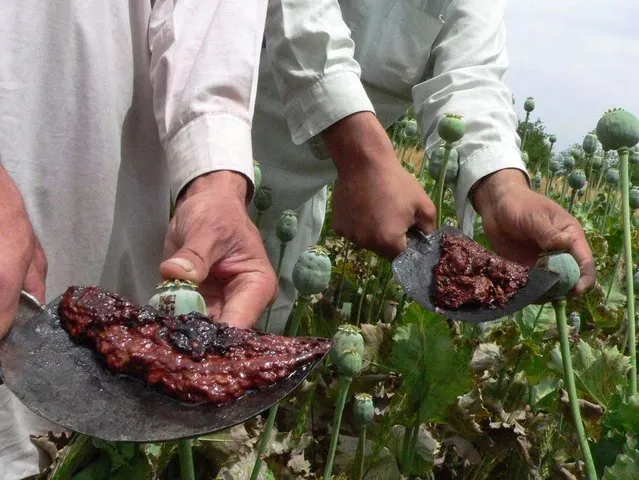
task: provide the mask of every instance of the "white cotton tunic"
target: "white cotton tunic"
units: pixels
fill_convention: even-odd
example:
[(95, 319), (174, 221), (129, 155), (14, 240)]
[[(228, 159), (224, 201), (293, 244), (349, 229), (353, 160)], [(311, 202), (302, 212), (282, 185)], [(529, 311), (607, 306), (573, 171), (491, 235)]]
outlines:
[[(158, 279), (164, 236), (168, 222), (170, 190), (177, 191), (198, 174), (231, 167), (253, 180), (250, 126), (256, 87), (257, 68), (266, 12), (266, 0), (183, 0), (179, 2), (157, 0), (152, 17), (150, 0), (88, 1), (0, 0), (0, 161), (19, 187), (35, 230), (48, 257), (47, 300), (59, 295), (70, 285), (97, 284), (141, 302), (148, 300)], [(11, 480), (38, 473), (38, 453), (29, 441), (29, 434), (43, 434), (51, 425), (29, 412), (5, 388), (0, 385), (0, 480)]]

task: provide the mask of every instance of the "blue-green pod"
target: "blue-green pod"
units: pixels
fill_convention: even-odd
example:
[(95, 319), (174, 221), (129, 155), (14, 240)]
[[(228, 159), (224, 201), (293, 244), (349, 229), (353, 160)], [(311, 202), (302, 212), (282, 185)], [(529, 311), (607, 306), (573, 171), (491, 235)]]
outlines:
[(309, 296), (323, 292), (327, 287), (330, 281), (332, 266), (330, 258), (326, 249), (318, 245), (308, 247), (299, 257), (293, 269), (292, 276), (293, 284), (301, 296)]
[(287, 243), (294, 239), (298, 232), (298, 220), (297, 213), (291, 209), (283, 211), (276, 227), (276, 237), (283, 243)]
[(619, 183), (620, 179), (620, 175), (618, 170), (614, 168), (611, 168), (606, 171), (604, 179), (605, 179), (606, 183), (610, 184), (611, 185), (616, 185)]
[(594, 134), (587, 134), (584, 138), (582, 145), (583, 149), (586, 154), (592, 154), (596, 151), (598, 143), (598, 137)]
[(600, 119), (596, 128), (596, 132), (603, 149), (606, 151), (611, 150), (618, 150), (622, 148), (633, 148), (639, 141), (639, 120), (632, 114), (622, 109), (617, 108), (608, 110)]
[(182, 280), (167, 280), (156, 286), (156, 292), (149, 301), (148, 304), (157, 310), (167, 315), (176, 316), (196, 312), (206, 314), (206, 305), (203, 297), (197, 290), (197, 285), (191, 282)]
[[(447, 163), (445, 179), (446, 183), (455, 183), (458, 175), (459, 167), (459, 156), (457, 150), (453, 147), (450, 151), (449, 158)], [(441, 165), (442, 165), (445, 153), (445, 147), (439, 147), (432, 153), (428, 167), (428, 171), (432, 178), (437, 181), (439, 179), (440, 169)]]
[(261, 185), (262, 176), (260, 163), (254, 160), (253, 162), (254, 172), (254, 186), (255, 190), (259, 189)]
[(551, 300), (565, 297), (574, 287), (577, 283), (580, 277), (580, 270), (576, 261), (572, 255), (568, 253), (555, 253), (543, 256), (538, 262), (536, 266), (558, 274), (559, 278), (556, 284), (546, 293), (545, 297)]
[(631, 209), (639, 209), (639, 187), (634, 187), (630, 188), (629, 195), (629, 204)]
[(464, 134), (464, 123), (460, 115), (446, 114), (439, 122), (437, 127), (439, 136), (447, 143), (452, 143), (461, 139)]
[(370, 424), (374, 417), (374, 406), (372, 396), (366, 393), (360, 393), (355, 395), (355, 398), (353, 406), (353, 414), (354, 422), (359, 429)]
[(258, 211), (263, 212), (267, 210), (271, 207), (272, 203), (272, 192), (270, 188), (265, 186), (261, 186), (256, 190), (253, 201), (255, 207)]
[(572, 189), (577, 190), (582, 189), (586, 182), (586, 176), (583, 170), (578, 169), (573, 171), (568, 175), (567, 180), (569, 185)]
[(535, 108), (535, 102), (533, 97), (527, 97), (524, 103), (524, 110), (529, 113), (533, 111)]
[(563, 166), (567, 171), (571, 171), (575, 168), (576, 164), (575, 158), (571, 155), (570, 156), (566, 156), (563, 161)]

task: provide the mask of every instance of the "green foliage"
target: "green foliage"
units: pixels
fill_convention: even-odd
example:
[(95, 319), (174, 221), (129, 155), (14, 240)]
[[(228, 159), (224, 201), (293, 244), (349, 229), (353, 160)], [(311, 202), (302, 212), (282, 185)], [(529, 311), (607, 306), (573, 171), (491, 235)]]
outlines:
[(607, 467), (603, 476), (603, 480), (636, 480), (639, 476), (639, 451), (637, 448), (637, 443), (635, 438), (629, 435), (625, 446), (623, 452), (618, 455), (615, 464), (611, 467)]
[(612, 398), (611, 403), (603, 421), (606, 428), (620, 434), (631, 433), (635, 433), (639, 432), (639, 395), (635, 395), (626, 400), (623, 391), (620, 389)]
[[(609, 408), (618, 388), (623, 388), (628, 382), (628, 373), (630, 369), (630, 359), (618, 351), (617, 347), (600, 346), (599, 348), (594, 348), (584, 341), (580, 339), (573, 357), (573, 366), (577, 390), (580, 398), (596, 403), (605, 409)], [(551, 367), (555, 372), (562, 374), (563, 370), (559, 346), (555, 346), (552, 352)]]
[(391, 356), (393, 368), (402, 375), (402, 389), (407, 396), (409, 409), (418, 414), (419, 422), (445, 422), (445, 409), (455, 402), (456, 397), (470, 389), (470, 379), (468, 366), (470, 358), (468, 350), (456, 346), (451, 332), (442, 318), (413, 303), (404, 316), (404, 324), (397, 328), (394, 337), (395, 342)]

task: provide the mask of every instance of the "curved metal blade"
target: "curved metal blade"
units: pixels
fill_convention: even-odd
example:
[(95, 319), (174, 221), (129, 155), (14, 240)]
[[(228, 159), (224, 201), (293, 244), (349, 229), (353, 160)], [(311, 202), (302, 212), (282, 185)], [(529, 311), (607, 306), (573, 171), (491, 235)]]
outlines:
[(60, 326), (57, 311), (61, 296), (42, 309), (28, 300), (22, 301), (15, 323), (8, 335), (0, 344), (0, 375), (11, 392), (33, 411), (47, 419), (71, 430), (111, 441), (155, 442), (200, 436), (241, 423), (267, 409), (288, 395), (320, 364), (324, 357), (315, 360), (277, 384), (221, 405), (193, 405), (182, 402), (144, 385), (141, 381), (124, 376), (112, 374), (101, 365), (93, 351), (86, 347), (75, 344)]
[(411, 232), (408, 241), (408, 248), (393, 261), (392, 267), (395, 279), (402, 286), (406, 293), (425, 308), (450, 319), (473, 323), (480, 323), (504, 317), (513, 313), (537, 301), (558, 281), (558, 277), (555, 273), (536, 268), (530, 269), (528, 283), (517, 292), (503, 308), (463, 307), (457, 310), (446, 310), (435, 306), (430, 293), (433, 282), (433, 271), (440, 259), (440, 239), (443, 234), (464, 235), (461, 231), (453, 227), (445, 226), (427, 235), (420, 232)]

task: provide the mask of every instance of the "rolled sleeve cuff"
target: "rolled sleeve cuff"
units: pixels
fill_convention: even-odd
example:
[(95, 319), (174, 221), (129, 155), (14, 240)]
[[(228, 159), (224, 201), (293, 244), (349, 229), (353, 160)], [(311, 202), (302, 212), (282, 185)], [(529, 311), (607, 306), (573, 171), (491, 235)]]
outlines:
[(473, 221), (476, 214), (469, 196), (472, 187), (480, 179), (497, 171), (510, 168), (520, 169), (525, 175), (530, 185), (530, 178), (525, 165), (521, 159), (520, 150), (515, 147), (496, 146), (478, 150), (461, 165), (455, 193), (456, 212), (464, 233), (472, 237), (473, 233)]
[(170, 177), (171, 198), (175, 202), (182, 189), (191, 181), (201, 175), (215, 171), (224, 170), (236, 171), (243, 174), (250, 181), (248, 191), (253, 191), (254, 179), (251, 133), (251, 126), (241, 119), (230, 115), (208, 114), (199, 117), (188, 123), (175, 134), (167, 145), (166, 152)]
[(285, 112), (293, 143), (300, 145), (321, 132), (336, 122), (349, 115), (363, 111), (376, 112), (361, 82), (358, 74), (354, 72), (340, 72), (323, 77), (309, 87), (296, 94), (286, 105)]

